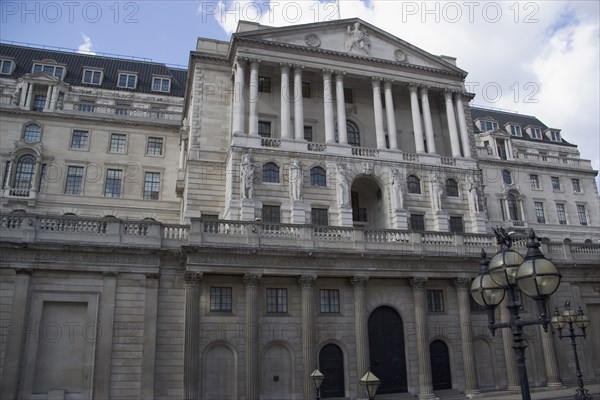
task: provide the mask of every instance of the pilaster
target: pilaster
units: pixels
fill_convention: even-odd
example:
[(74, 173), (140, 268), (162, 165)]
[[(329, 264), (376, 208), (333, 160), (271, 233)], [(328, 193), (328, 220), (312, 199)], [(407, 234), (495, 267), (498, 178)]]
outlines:
[(314, 398), (315, 393), (314, 386), (310, 378), (310, 375), (316, 363), (315, 330), (315, 304), (314, 304), (316, 276), (312, 275), (303, 275), (299, 277), (298, 283), (301, 288), (302, 312), (302, 344), (303, 366), (303, 391), (305, 400)]
[(184, 366), (183, 371), (184, 387), (183, 400), (195, 400), (200, 398), (199, 383), (199, 364), (200, 358), (199, 353), (200, 309), (199, 311), (200, 290), (200, 286), (203, 274), (187, 271), (184, 276), (186, 295), (185, 312), (184, 351)]
[(245, 345), (246, 349), (245, 370), (246, 400), (259, 400), (259, 353), (258, 349), (259, 345), (258, 340), (258, 288), (260, 284), (261, 275), (257, 274), (245, 274), (243, 280), (246, 290), (246, 314), (245, 318), (246, 330)]
[(472, 398), (479, 394), (477, 382), (476, 369), (473, 340), (471, 328), (471, 316), (469, 295), (469, 291), (471, 282), (471, 278), (456, 278), (454, 282), (457, 292), (459, 315), (459, 319), (461, 335), (461, 344), (464, 368), (465, 384), (465, 393), (468, 398)]
[[(368, 371), (370, 362), (369, 361), (368, 323), (368, 319), (366, 303), (366, 288), (369, 277), (365, 276), (357, 276), (351, 277), (351, 283), (354, 289), (354, 302), (355, 324), (356, 351), (357, 367), (357, 376), (362, 377)], [(358, 393), (360, 398), (364, 398), (367, 394), (359, 385)]]

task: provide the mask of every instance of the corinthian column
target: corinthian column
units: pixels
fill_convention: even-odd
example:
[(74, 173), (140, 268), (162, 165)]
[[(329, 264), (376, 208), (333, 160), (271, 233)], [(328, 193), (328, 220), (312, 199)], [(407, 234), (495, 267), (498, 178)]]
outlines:
[(452, 99), (452, 91), (446, 89), (444, 92), (446, 108), (447, 120), (451, 143), (452, 157), (461, 157), (460, 144), (456, 124), (456, 120), (453, 102)]
[(294, 68), (294, 132), (295, 140), (304, 140), (304, 125), (303, 104), (302, 81), (302, 70), (303, 66), (299, 65), (295, 65)]
[(389, 142), (390, 144), (390, 149), (397, 150), (398, 148), (395, 117), (394, 112), (394, 108), (392, 92), (392, 82), (387, 78), (384, 82), (384, 87), (385, 105), (387, 122)]
[(281, 139), (291, 139), (290, 130), (290, 100), (289, 75), (290, 69), (289, 64), (281, 63), (281, 96), (280, 100), (281, 108), (280, 106), (281, 129)]
[(233, 120), (232, 125), (233, 134), (241, 134), (244, 130), (244, 124), (245, 100), (243, 94), (245, 74), (244, 73), (244, 67), (246, 63), (246, 60), (242, 58), (238, 58), (236, 62), (233, 101), (233, 109), (232, 116)]
[(186, 292), (185, 315), (184, 363), (184, 400), (194, 400), (199, 399), (199, 340), (200, 318), (199, 304), (200, 294), (200, 285), (202, 278), (202, 273), (196, 273), (187, 271), (184, 276)]
[(461, 341), (464, 367), (465, 383), (465, 393), (468, 397), (479, 393), (477, 382), (473, 341), (471, 327), (471, 317), (469, 296), (470, 278), (458, 278), (454, 281), (457, 291), (459, 313), (459, 317), (461, 336)]
[[(368, 277), (362, 276), (354, 276), (351, 280), (354, 290), (355, 333), (356, 341), (357, 372), (359, 379), (368, 371), (370, 362), (369, 361), (368, 323), (368, 319), (366, 305), (366, 289)], [(359, 386), (359, 397), (366, 397), (366, 392)]]
[(258, 136), (258, 72), (259, 60), (253, 59), (250, 64), (250, 73), (249, 96), (249, 134), (254, 136)]
[(415, 334), (417, 343), (417, 347), (419, 378), (419, 399), (434, 399), (432, 384), (430, 359), (430, 355), (427, 337), (426, 314), (426, 292), (424, 286), (428, 278), (412, 278), (410, 282), (413, 292), (415, 307)]
[(545, 366), (547, 382), (547, 386), (552, 387), (561, 387), (562, 383), (560, 377), (557, 361), (555, 345), (553, 339), (552, 334), (550, 330), (546, 332), (541, 325), (539, 328), (541, 334)]
[(343, 78), (344, 72), (336, 71), (335, 78), (336, 76), (336, 85), (337, 107), (338, 136), (339, 144), (348, 144), (347, 136), (346, 119), (345, 102), (344, 93)]
[(464, 157), (469, 158), (471, 157), (471, 151), (469, 139), (466, 119), (464, 111), (464, 105), (462, 100), (463, 94), (458, 92), (455, 96), (456, 105), (458, 120), (458, 124), (462, 145), (463, 153)]
[(326, 143), (335, 143), (334, 123), (333, 118), (333, 98), (331, 84), (331, 71), (327, 70), (323, 70), (324, 104), (324, 125), (325, 129)]
[(261, 276), (256, 274), (245, 274), (243, 278), (243, 282), (246, 288), (246, 335), (245, 339), (246, 351), (245, 375), (246, 395), (246, 400), (258, 400), (259, 396), (259, 380), (258, 333), (258, 287), (260, 283)]
[(414, 137), (415, 143), (415, 151), (418, 153), (425, 153), (424, 146), (423, 133), (417, 93), (418, 87), (416, 84), (410, 83), (409, 88), (411, 105), (411, 109), (413, 124)]
[(423, 114), (425, 125), (425, 130), (428, 148), (427, 149), (427, 153), (436, 153), (436, 149), (431, 115), (430, 106), (428, 98), (428, 87), (424, 86), (421, 89), (421, 98)]
[(372, 80), (373, 102), (374, 106), (374, 114), (375, 128), (377, 147), (379, 149), (385, 149), (386, 147), (385, 135), (383, 121), (383, 112), (381, 98), (381, 79), (377, 77), (373, 77)]
[(302, 312), (302, 343), (303, 365), (303, 391), (305, 399), (311, 399), (315, 397), (314, 386), (310, 378), (311, 373), (316, 364), (315, 329), (314, 291), (316, 276), (310, 275), (304, 275), (299, 278), (299, 284), (301, 288)]

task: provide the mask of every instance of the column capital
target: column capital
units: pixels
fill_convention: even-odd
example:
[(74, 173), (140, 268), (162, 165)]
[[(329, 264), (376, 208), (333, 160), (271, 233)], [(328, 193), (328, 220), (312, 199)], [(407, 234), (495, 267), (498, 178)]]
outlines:
[(334, 71), (336, 78), (336, 80), (340, 81), (343, 80), (344, 75), (346, 75), (346, 71), (336, 70)]
[(301, 288), (311, 288), (315, 286), (317, 277), (316, 275), (301, 275), (298, 279), (298, 283)]
[(369, 277), (367, 276), (360, 276), (356, 275), (351, 278), (351, 284), (356, 288), (366, 288)]
[(417, 94), (417, 93), (419, 86), (418, 84), (414, 82), (410, 82), (408, 85), (409, 90), (411, 94)]
[(409, 280), (409, 284), (412, 288), (414, 290), (420, 289), (424, 289), (426, 283), (428, 278), (424, 277), (414, 277)]
[(331, 69), (323, 69), (321, 70), (323, 75), (326, 76), (327, 76), (331, 77), (332, 73), (333, 75), (335, 71)]
[(373, 88), (374, 87), (378, 87), (382, 84), (381, 83), (382, 78), (377, 76), (372, 76), (371, 79)]
[(428, 85), (420, 85), (420, 91), (422, 96), (424, 96), (428, 95), (428, 91), (430, 88), (430, 86)]
[(283, 73), (284, 69), (285, 70), (289, 71), (290, 69), (291, 67), (292, 69), (293, 64), (284, 62), (280, 62), (279, 64)]
[(444, 88), (443, 90), (445, 98), (448, 99), (452, 100), (452, 96), (455, 92), (456, 91), (452, 88)]
[(203, 277), (203, 273), (198, 273), (189, 271), (185, 271), (184, 278), (186, 285), (193, 286), (199, 286), (201, 282)]
[(470, 287), (471, 282), (471, 278), (459, 277), (454, 279), (454, 284), (458, 290), (468, 290)]
[(247, 60), (249, 61), (252, 67), (258, 66), (258, 65), (262, 60), (258, 58), (248, 58)]
[(292, 64), (293, 69), (297, 72), (301, 72), (305, 67), (304, 65), (298, 64)]
[(161, 275), (160, 273), (146, 273), (145, 275), (146, 279), (159, 279)]
[(244, 274), (243, 278), (243, 282), (246, 287), (256, 287), (260, 285), (261, 278), (261, 274)]
[(236, 63), (241, 64), (243, 66), (250, 60), (246, 57), (241, 56), (237, 56), (236, 59)]
[(383, 78), (384, 88), (391, 88), (392, 85), (395, 81), (393, 79), (387, 78)]

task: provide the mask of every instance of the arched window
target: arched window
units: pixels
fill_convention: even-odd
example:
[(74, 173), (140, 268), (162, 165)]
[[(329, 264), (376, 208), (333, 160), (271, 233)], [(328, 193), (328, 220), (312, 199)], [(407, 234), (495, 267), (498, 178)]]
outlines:
[(278, 183), (280, 182), (279, 172), (279, 168), (276, 163), (271, 162), (269, 162), (263, 165), (263, 169), (262, 176), (263, 182)]
[(360, 135), (358, 127), (355, 123), (347, 119), (346, 124), (348, 143), (349, 145), (357, 147), (360, 147)]
[(35, 172), (35, 158), (33, 155), (27, 154), (19, 158), (15, 174), (14, 189), (31, 189), (33, 183), (33, 179)]
[(26, 126), (25, 127), (23, 136), (23, 140), (29, 143), (38, 142), (40, 141), (41, 133), (41, 128), (39, 125), (35, 124), (30, 124)]
[(458, 197), (459, 195), (458, 190), (458, 186), (457, 182), (453, 179), (447, 179), (446, 182), (446, 195), (449, 197)]
[(417, 194), (421, 194), (421, 192), (420, 179), (413, 175), (411, 175), (407, 177), (407, 188), (409, 193)]
[(317, 166), (310, 169), (310, 184), (313, 186), (318, 186), (325, 187), (326, 185), (326, 171), (321, 167)]
[(512, 184), (512, 179), (510, 171), (507, 170), (503, 170), (502, 172), (503, 180), (505, 184)]
[(513, 194), (509, 194), (507, 197), (507, 203), (509, 212), (509, 216), (511, 220), (520, 220), (519, 216), (517, 200), (515, 196)]

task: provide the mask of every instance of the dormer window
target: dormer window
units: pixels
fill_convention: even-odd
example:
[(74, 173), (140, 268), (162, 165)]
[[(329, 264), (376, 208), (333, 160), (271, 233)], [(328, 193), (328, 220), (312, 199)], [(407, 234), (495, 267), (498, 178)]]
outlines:
[(58, 79), (58, 80), (62, 80), (65, 74), (65, 69), (63, 66), (59, 66), (47, 64), (38, 63), (34, 63), (33, 68), (33, 73), (42, 72), (46, 74), (54, 77)]
[(542, 139), (542, 132), (540, 128), (531, 128), (531, 135), (533, 139), (543, 140)]
[(9, 75), (12, 73), (14, 64), (12, 60), (2, 59), (0, 59), (0, 74), (5, 75)]
[(131, 89), (135, 89), (137, 84), (137, 75), (132, 73), (119, 73), (117, 87), (122, 88)]
[(482, 132), (493, 131), (498, 129), (498, 123), (494, 121), (479, 121), (480, 129)]
[(168, 78), (158, 77), (154, 77), (152, 81), (152, 91), (166, 92), (166, 93), (170, 92), (170, 84), (171, 80)]
[(554, 142), (561, 142), (561, 138), (560, 133), (559, 131), (551, 130), (549, 133), (550, 140)]
[(101, 70), (88, 69), (84, 69), (83, 74), (82, 83), (87, 84), (99, 85), (103, 82), (102, 81), (103, 74)]
[(522, 131), (520, 126), (511, 124), (510, 127), (510, 132), (512, 136), (522, 137)]

